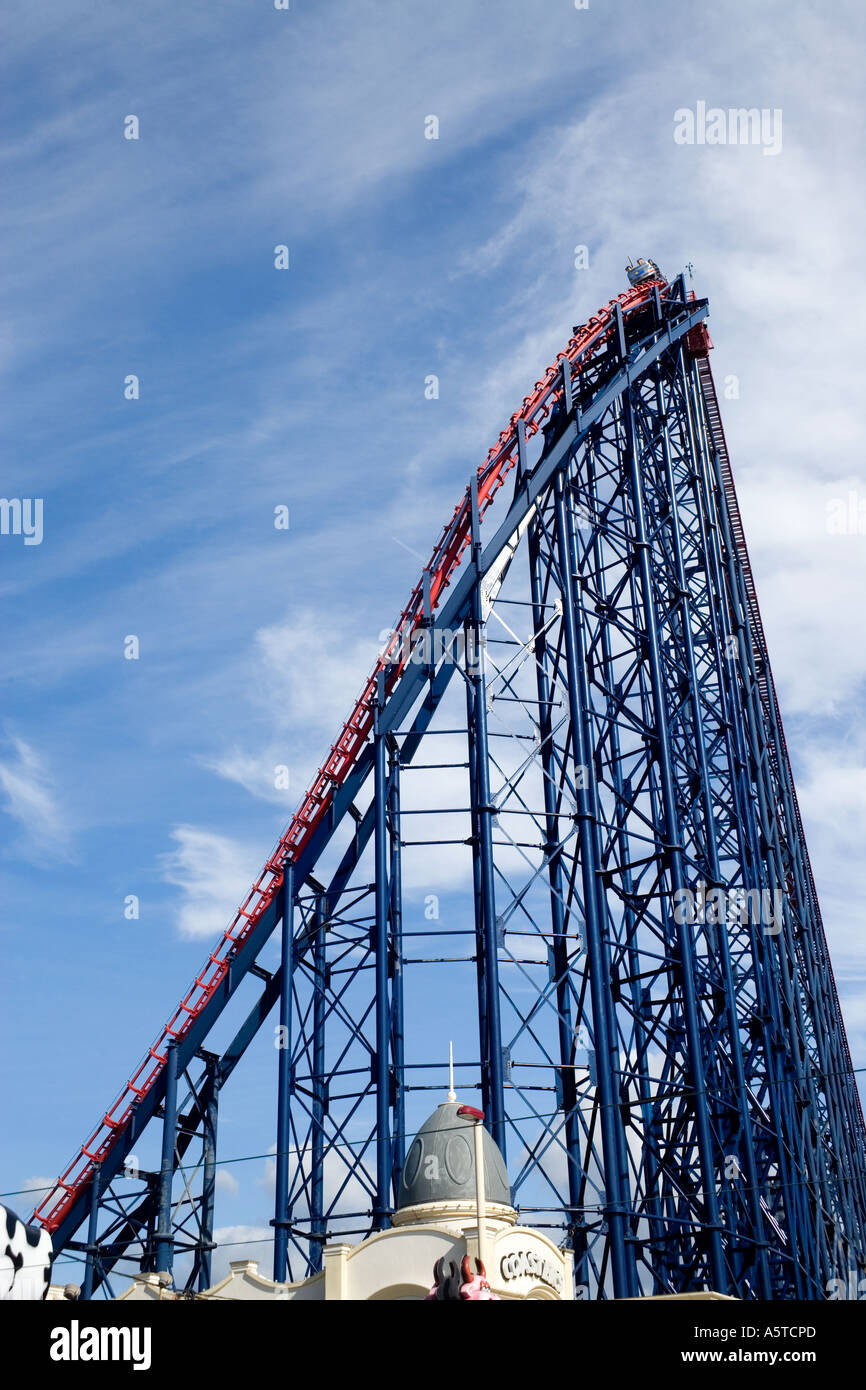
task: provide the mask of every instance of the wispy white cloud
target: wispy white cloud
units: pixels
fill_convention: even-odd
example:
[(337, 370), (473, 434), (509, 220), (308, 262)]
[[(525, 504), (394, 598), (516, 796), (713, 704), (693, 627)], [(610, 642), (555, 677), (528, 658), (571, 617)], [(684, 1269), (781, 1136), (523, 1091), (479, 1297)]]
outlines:
[(12, 755), (0, 760), (0, 787), (5, 795), (4, 811), (20, 824), (24, 833), (17, 847), (28, 857), (54, 855), (64, 857), (68, 854), (71, 840), (71, 828), (58, 799), (54, 772), (47, 760), (23, 739), (14, 736), (11, 741)]
[(221, 1167), (216, 1170), (215, 1183), (216, 1189), (231, 1196), (237, 1195), (240, 1189), (240, 1185), (237, 1179), (224, 1167)]
[(829, 738), (826, 729), (812, 739), (801, 758), (798, 791), (829, 948), (855, 1064), (866, 1052), (866, 970), (864, 966), (862, 919), (863, 885), (863, 846), (866, 841), (866, 744), (858, 731), (849, 730), (849, 738)]
[(215, 938), (233, 917), (238, 906), (243, 900), (261, 864), (262, 851), (242, 844), (224, 835), (190, 825), (178, 825), (171, 831), (176, 848), (161, 857), (163, 880), (179, 889), (181, 895), (176, 907), (176, 923), (181, 936), (188, 938)]
[(288, 765), (279, 761), (279, 749), (271, 745), (271, 749), (255, 754), (247, 754), (235, 747), (223, 755), (211, 758), (203, 757), (199, 760), (204, 767), (226, 780), (237, 784), (254, 797), (283, 807), (288, 810), (299, 789), (293, 788), (291, 774)]
[(55, 1185), (56, 1181), (56, 1177), (48, 1178), (41, 1176), (32, 1176), (22, 1180), (21, 1187), (22, 1194), (31, 1192), (36, 1193), (42, 1191), (50, 1191)]
[[(292, 809), (324, 756), (375, 661), (378, 648), (378, 634), (372, 631), (365, 637), (353, 633), (346, 614), (333, 609), (317, 617), (309, 607), (298, 617), (257, 630), (245, 665), (250, 674), (249, 698), (259, 708), (270, 731), (266, 747), (250, 753), (233, 746), (226, 752), (201, 759), (204, 765), (221, 777), (238, 784), (255, 797)], [(289, 789), (274, 785), (288, 769)]]

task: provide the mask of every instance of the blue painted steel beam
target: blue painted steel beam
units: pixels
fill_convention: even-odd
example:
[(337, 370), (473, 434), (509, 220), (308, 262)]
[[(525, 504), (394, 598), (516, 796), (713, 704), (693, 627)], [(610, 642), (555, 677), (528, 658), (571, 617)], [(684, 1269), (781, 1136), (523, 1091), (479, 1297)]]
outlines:
[[(498, 956), (499, 950), (494, 881), (492, 830), (496, 808), (491, 801), (487, 718), (487, 699), (482, 640), (483, 627), (480, 573), (472, 592), (471, 618), (466, 630), (466, 676), (471, 693), (471, 723), (474, 735), (470, 793), (473, 819), (476, 830), (472, 848), (477, 867), (476, 879), (479, 891), (476, 901), (478, 948), (484, 955), (485, 1027), (481, 1042), (482, 1075), (487, 1077), (487, 1104), (489, 1108), (485, 1121), (502, 1154), (506, 1155), (505, 1105)], [(471, 484), (472, 559), (477, 572), (481, 555), (480, 522), (478, 504), (477, 477), (473, 477)]]
[[(488, 959), (484, 933), (484, 917), (480, 846), (481, 840), (481, 828), (477, 802), (477, 752), (476, 687), (466, 674), (465, 680), (467, 748), (470, 794), (470, 836), (472, 847), (473, 904), (475, 931), (475, 953), (479, 1055), (481, 1062), (481, 1108), (487, 1116), (491, 1111), (491, 1077), (489, 1064), (488, 989)], [(464, 626), (464, 650), (469, 650), (474, 639), (474, 626), (468, 619)]]
[(175, 1164), (175, 1150), (177, 1118), (178, 1049), (176, 1041), (168, 1044), (165, 1071), (165, 1089), (159, 1198), (159, 1224), (156, 1236), (156, 1255), (157, 1271), (171, 1274), (173, 1265), (174, 1240), (172, 1226), (172, 1186)]
[(310, 1262), (312, 1272), (321, 1271), (323, 1258), (321, 1238), (325, 1231), (324, 1210), (324, 1182), (323, 1165), (326, 1142), (324, 1123), (326, 1104), (326, 1089), (325, 1062), (327, 1005), (326, 1000), (326, 979), (327, 965), (325, 935), (327, 928), (327, 916), (322, 895), (317, 895), (314, 917), (313, 962), (313, 979), (312, 1122), (310, 1201), (310, 1230), (312, 1235)]
[(98, 1254), (98, 1230), (99, 1202), (101, 1183), (101, 1170), (98, 1166), (90, 1190), (90, 1208), (88, 1218), (88, 1225), (84, 1282), (82, 1286), (82, 1299), (87, 1300), (92, 1299), (96, 1277)]
[(405, 1061), (403, 971), (401, 819), (400, 810), (400, 753), (394, 740), (390, 752), (388, 821), (390, 852), (390, 931), (389, 973), (391, 982), (391, 1046), (393, 1062), (393, 1149), (391, 1180), (393, 1202), (396, 1203), (405, 1156)]
[(375, 960), (375, 1033), (376, 1135), (376, 1200), (373, 1213), (373, 1228), (381, 1231), (390, 1225), (391, 1195), (390, 1071), (389, 1058), (391, 1035), (389, 960), (389, 923), (392, 893), (389, 872), (391, 845), (387, 821), (389, 791), (387, 769), (387, 741), (379, 726), (385, 691), (384, 672), (380, 672), (374, 721), (375, 887), (375, 917), (372, 946)]
[(274, 1281), (285, 1282), (287, 1277), (288, 1229), (290, 1223), (289, 1200), (289, 1171), (291, 1128), (292, 1042), (292, 1004), (294, 940), (294, 867), (289, 863), (285, 869), (280, 895), (280, 913), (282, 921), (281, 946), (278, 1075), (277, 1136), (275, 1200)]
[[(539, 752), (543, 775), (543, 793), (546, 838), (543, 847), (548, 870), (552, 935), (551, 966), (556, 989), (560, 1061), (559, 1086), (561, 1107), (565, 1117), (571, 1238), (575, 1259), (577, 1284), (589, 1283), (582, 1263), (586, 1252), (585, 1232), (578, 1230), (573, 1224), (582, 1196), (582, 1161), (575, 1078), (576, 1052), (569, 975), (569, 956), (564, 907), (565, 890), (559, 822), (552, 712), (552, 688), (547, 671), (547, 650), (545, 592), (539, 534), (540, 523), (536, 520), (529, 524), (528, 547), (539, 727)], [(563, 364), (566, 410), (571, 408), (571, 371), (566, 360)]]
[(220, 1085), (216, 1057), (208, 1060), (206, 1069), (203, 1126), (203, 1172), (200, 1217), (199, 1291), (204, 1291), (212, 1285), (212, 1262), (216, 1177), (219, 1090)]

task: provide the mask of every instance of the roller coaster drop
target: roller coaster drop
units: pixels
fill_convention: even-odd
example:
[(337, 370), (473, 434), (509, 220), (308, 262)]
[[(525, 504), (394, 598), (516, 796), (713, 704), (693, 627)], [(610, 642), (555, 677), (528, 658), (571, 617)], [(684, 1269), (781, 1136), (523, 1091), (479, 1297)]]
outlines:
[[(573, 1248), (577, 1283), (590, 1299), (709, 1288), (747, 1298), (816, 1298), (866, 1265), (864, 1126), (802, 827), (709, 363), (708, 304), (643, 261), (629, 271), (632, 286), (581, 327), (532, 391), (470, 481), (362, 694), (260, 878), (141, 1064), (35, 1214), (61, 1250), (85, 1260), (84, 1297), (113, 1294), (113, 1280), (137, 1267), (168, 1272), (188, 1291), (211, 1284), (218, 1106), (222, 1089), (268, 1017), (279, 1017), (273, 1277), (299, 1279), (321, 1268), (324, 1241), (389, 1225), (414, 1104), (444, 1081), (442, 1038), (431, 1045), (430, 999), (448, 998), (463, 1017), (459, 1086), (478, 1092), (493, 1136), (509, 1159), (514, 1204)], [(228, 1047), (208, 1051), (215, 1024), (243, 982), (258, 995)], [(435, 885), (449, 855), (449, 913), (431, 918), (404, 883)], [(130, 1154), (155, 1129), (161, 1157), (153, 1172), (130, 1170)], [(271, 973), (257, 959), (279, 928), (282, 963)], [(407, 819), (436, 831), (420, 841), (406, 836)], [(776, 905), (770, 916), (746, 909), (755, 900)]]

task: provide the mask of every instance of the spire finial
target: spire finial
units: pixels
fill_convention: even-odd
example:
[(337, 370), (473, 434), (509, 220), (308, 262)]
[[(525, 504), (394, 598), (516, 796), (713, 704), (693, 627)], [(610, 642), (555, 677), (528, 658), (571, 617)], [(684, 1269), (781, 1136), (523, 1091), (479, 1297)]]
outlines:
[(456, 1094), (454, 1088), (454, 1075), (453, 1052), (453, 1042), (449, 1042), (449, 1081), (448, 1102), (456, 1102)]

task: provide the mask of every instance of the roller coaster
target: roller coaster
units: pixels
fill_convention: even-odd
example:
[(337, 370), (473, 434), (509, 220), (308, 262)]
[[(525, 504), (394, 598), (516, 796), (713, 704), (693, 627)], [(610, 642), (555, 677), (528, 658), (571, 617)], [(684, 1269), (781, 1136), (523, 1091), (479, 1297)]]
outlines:
[[(469, 481), (328, 755), (249, 893), (138, 1066), (34, 1213), (60, 1251), (84, 1261), (83, 1297), (111, 1296), (135, 1268), (162, 1271), (189, 1292), (211, 1283), (220, 1094), (269, 1018), (276, 1023), (274, 1279), (299, 1279), (321, 1268), (324, 1242), (388, 1226), (416, 1109), (445, 1076), (429, 1021), (440, 998), (461, 1022), (456, 1067), (463, 1091), (475, 1091), (510, 1170), (514, 1206), (573, 1250), (576, 1280), (592, 1299), (708, 1289), (755, 1299), (824, 1299), (829, 1282), (866, 1266), (864, 1124), (802, 825), (710, 364), (706, 301), (644, 259), (627, 269), (630, 286), (581, 326), (538, 380)], [(214, 1027), (236, 998), (255, 994), (228, 1045), (213, 1047)], [(129, 1160), (147, 1142), (156, 1156), (150, 1172)], [(280, 942), (278, 970), (259, 959), (273, 937)]]

